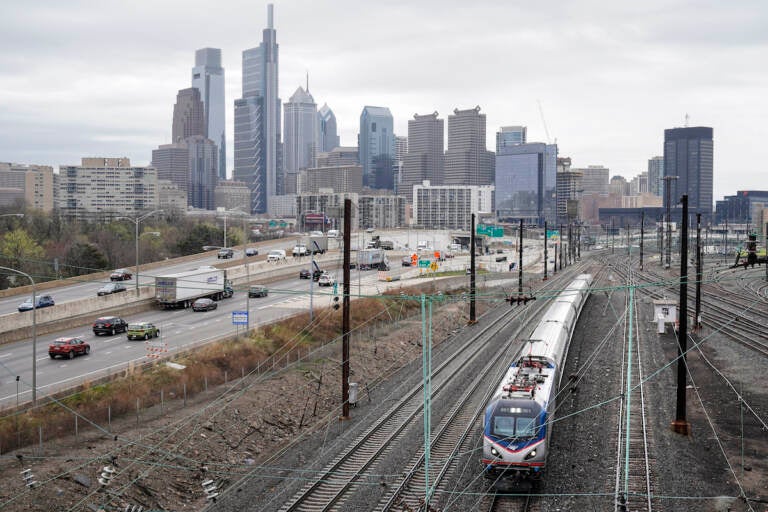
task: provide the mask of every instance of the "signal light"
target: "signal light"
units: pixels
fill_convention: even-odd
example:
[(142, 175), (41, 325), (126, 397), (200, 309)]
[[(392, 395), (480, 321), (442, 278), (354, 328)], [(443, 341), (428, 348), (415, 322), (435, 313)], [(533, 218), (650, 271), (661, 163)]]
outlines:
[(336, 310), (338, 310), (340, 306), (339, 303), (339, 297), (337, 296), (333, 298), (333, 308)]

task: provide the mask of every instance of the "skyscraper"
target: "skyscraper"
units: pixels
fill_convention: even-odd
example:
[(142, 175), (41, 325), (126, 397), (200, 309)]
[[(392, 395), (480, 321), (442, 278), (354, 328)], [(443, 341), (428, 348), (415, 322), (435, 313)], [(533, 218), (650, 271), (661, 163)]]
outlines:
[(662, 156), (656, 156), (648, 160), (648, 192), (657, 196), (662, 196), (663, 186), (662, 178), (664, 170), (664, 160)]
[(284, 105), (284, 152), (283, 157), (285, 172), (295, 174), (300, 170), (315, 166), (315, 158), (317, 146), (317, 122), (318, 116), (317, 107), (310, 93), (300, 86)]
[(443, 184), (444, 166), (444, 119), (438, 119), (438, 112), (422, 115), (415, 114), (414, 119), (408, 121), (408, 150), (403, 159), (403, 168), (399, 192), (407, 197), (409, 203), (413, 203), (413, 186), (422, 184), (423, 180), (429, 180), (432, 185), (438, 186)]
[[(486, 150), (486, 114), (480, 114), (480, 106), (471, 109), (463, 110), (455, 109), (453, 115), (448, 116), (448, 148), (445, 154), (444, 173), (444, 184), (490, 186), (494, 181), (494, 153)], [(554, 175), (552, 185), (554, 186)]]
[(172, 125), (172, 142), (176, 143), (185, 139), (190, 136), (205, 135), (205, 122), (204, 109), (199, 90), (195, 88), (183, 89), (178, 91), (176, 104), (174, 105)]
[(363, 186), (374, 188), (387, 188), (386, 183), (393, 183), (392, 171), (394, 158), (394, 144), (393, 119), (390, 110), (385, 107), (365, 106), (360, 116), (360, 131), (358, 137), (359, 159), (363, 169)]
[(513, 145), (524, 144), (527, 142), (527, 127), (523, 126), (508, 126), (504, 127), (501, 127), (499, 132), (496, 133), (496, 152), (499, 153), (502, 148)]
[(705, 218), (711, 217), (713, 209), (713, 129), (709, 127), (685, 127), (681, 128), (665, 129), (664, 134), (664, 176), (677, 176), (676, 180), (670, 180), (670, 194), (664, 194), (664, 205), (666, 209), (668, 197), (671, 203), (669, 207), (678, 208), (681, 196), (687, 193), (689, 210), (691, 214), (701, 213)]
[(498, 218), (509, 219), (523, 218), (538, 225), (543, 225), (543, 221), (554, 222), (556, 215), (556, 191), (557, 145), (540, 143), (528, 143), (503, 147), (496, 156), (495, 177), (495, 207)]
[(340, 145), (340, 139), (337, 132), (337, 125), (335, 116), (333, 112), (326, 103), (320, 109), (317, 114), (318, 118), (318, 152), (329, 152)]
[(280, 117), (281, 104), (278, 94), (278, 46), (276, 42), (276, 32), (273, 26), (273, 4), (268, 4), (268, 26), (263, 31), (263, 42), (257, 47), (243, 51), (243, 80), (242, 85), (243, 97), (235, 101), (235, 158), (234, 179), (245, 182), (251, 191), (251, 213), (265, 213), (269, 211), (269, 198), (283, 192)]
[(224, 70), (221, 64), (221, 50), (216, 48), (204, 48), (196, 51), (195, 58), (195, 66), (192, 70), (192, 87), (200, 91), (200, 96), (204, 106), (204, 116), (205, 130), (203, 135), (214, 142), (218, 149), (218, 171), (220, 179), (226, 179), (226, 148), (225, 125), (225, 79)]

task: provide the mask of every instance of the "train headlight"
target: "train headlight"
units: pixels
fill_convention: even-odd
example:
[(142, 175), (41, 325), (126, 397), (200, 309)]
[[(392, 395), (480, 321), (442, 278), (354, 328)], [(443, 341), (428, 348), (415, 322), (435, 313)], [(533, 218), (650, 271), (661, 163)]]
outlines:
[(535, 449), (526, 454), (525, 459), (526, 460), (528, 460), (535, 457), (537, 452), (536, 449)]
[(490, 450), (493, 455), (497, 457), (500, 457), (500, 453), (498, 451), (495, 447), (491, 447), (491, 450)]

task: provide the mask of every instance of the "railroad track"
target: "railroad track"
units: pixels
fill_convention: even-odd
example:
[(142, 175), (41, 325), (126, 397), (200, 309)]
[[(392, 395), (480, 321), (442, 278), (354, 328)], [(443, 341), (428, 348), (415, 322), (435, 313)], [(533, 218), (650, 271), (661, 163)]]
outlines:
[[(406, 428), (423, 412), (423, 388), (420, 383), (409, 391), (378, 420), (338, 455), (279, 510), (284, 511), (304, 511), (331, 510), (341, 505), (363, 475), (401, 435)], [(446, 385), (462, 367), (481, 355), (483, 350), (506, 325), (509, 319), (506, 315), (499, 315), (478, 334), (466, 342), (432, 373), (432, 397), (439, 395)]]
[[(615, 489), (614, 494), (615, 510), (619, 512), (659, 510), (659, 502), (653, 499), (653, 492), (655, 476), (652, 470), (655, 462), (648, 452), (653, 442), (649, 425), (646, 419), (646, 406), (643, 382), (642, 350), (644, 346), (641, 337), (639, 316), (636, 312), (625, 324), (624, 335), (624, 355), (620, 394), (624, 396), (620, 404), (617, 423)], [(638, 298), (633, 292), (626, 295), (627, 310), (637, 311)], [(628, 284), (634, 284), (634, 274), (630, 268), (619, 271), (627, 277)]]
[[(702, 306), (707, 308), (706, 315), (702, 315), (702, 325), (718, 331), (763, 356), (768, 358), (768, 331), (767, 322), (760, 322), (749, 318), (744, 315), (745, 309), (759, 311), (762, 306), (761, 302), (756, 300), (746, 305), (739, 303), (741, 309), (735, 318), (733, 310), (719, 304), (723, 296), (722, 292), (715, 298), (702, 294)], [(664, 277), (648, 270), (640, 273), (636, 272), (638, 288), (645, 294), (655, 298), (664, 298), (676, 294), (679, 290), (675, 283), (663, 283)], [(666, 288), (670, 293), (663, 293), (647, 285), (661, 282), (658, 288)], [(693, 286), (689, 283), (689, 305), (693, 303), (691, 292)], [(745, 331), (750, 333), (751, 338), (744, 335)]]
[[(425, 507), (425, 497), (429, 483), (432, 504), (439, 502), (444, 506), (445, 496), (449, 496), (449, 480), (446, 476), (454, 473), (459, 463), (459, 454), (472, 452), (475, 448), (475, 437), (473, 433), (482, 430), (482, 418), (483, 408), (496, 387), (487, 385), (491, 382), (497, 382), (501, 377), (500, 369), (506, 368), (506, 363), (515, 358), (518, 347), (518, 339), (522, 331), (527, 328), (527, 324), (520, 324), (514, 334), (492, 357), (434, 431), (431, 440), (429, 480), (425, 472), (425, 455), (422, 451), (414, 456), (410, 463), (410, 468), (401, 483), (386, 494), (380, 502), (376, 510), (413, 510)], [(542, 302), (529, 310), (528, 318), (536, 316), (549, 304)], [(537, 291), (553, 288), (555, 281), (549, 281)], [(569, 275), (575, 272), (580, 273), (576, 266)]]

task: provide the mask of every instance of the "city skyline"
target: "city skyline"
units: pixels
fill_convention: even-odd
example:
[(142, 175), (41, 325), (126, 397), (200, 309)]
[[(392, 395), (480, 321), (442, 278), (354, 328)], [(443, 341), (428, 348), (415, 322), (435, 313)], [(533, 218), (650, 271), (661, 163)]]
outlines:
[[(495, 149), (495, 133), (503, 126), (528, 126), (528, 142), (558, 142), (559, 155), (572, 157), (574, 168), (600, 164), (629, 179), (646, 170), (649, 158), (663, 154), (664, 130), (687, 125), (714, 128), (714, 201), (740, 190), (765, 188), (756, 164), (764, 130), (759, 129), (768, 109), (761, 95), (768, 78), (759, 63), (768, 43), (762, 29), (768, 20), (768, 7), (757, 2), (701, 8), (678, 2), (628, 5), (581, 1), (545, 6), (444, 2), (438, 11), (432, 3), (401, 3), (384, 10), (348, 2), (321, 5), (307, 2), (275, 3), (275, 21), (281, 53), (279, 98), (288, 98), (310, 73), (316, 103), (327, 103), (335, 112), (341, 146), (356, 145), (360, 113), (366, 104), (390, 108), (396, 136), (407, 135), (407, 123), (415, 113), (437, 111), (444, 120), (454, 110), (480, 106), (487, 117), (486, 148)], [(260, 40), (268, 5), (232, 1), (217, 11), (217, 25), (202, 9), (161, 7), (139, 1), (128, 6), (108, 1), (95, 6), (78, 2), (66, 5), (67, 13), (78, 12), (77, 30), (60, 25), (65, 7), (53, 2), (4, 7), (2, 40), (8, 50), (0, 58), (3, 88), (0, 92), (0, 161), (60, 166), (75, 165), (85, 156), (128, 156), (135, 165), (149, 164), (152, 148), (171, 142), (168, 124), (177, 91), (188, 86), (190, 57), (200, 47), (222, 48), (222, 66), (226, 73), (226, 138), (233, 140), (234, 100), (241, 97), (241, 53)], [(119, 38), (114, 31), (114, 11), (121, 15)], [(232, 169), (233, 153), (229, 151), (227, 169)]]

